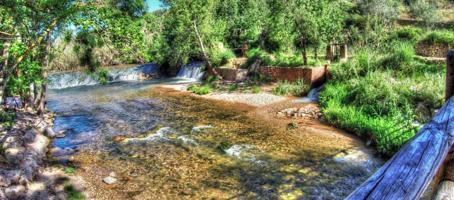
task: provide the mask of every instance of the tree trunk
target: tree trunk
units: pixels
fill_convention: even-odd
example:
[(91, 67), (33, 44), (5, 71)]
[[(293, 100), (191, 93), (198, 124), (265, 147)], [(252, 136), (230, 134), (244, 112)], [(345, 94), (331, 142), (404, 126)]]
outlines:
[[(44, 66), (43, 71), (43, 79), (46, 80), (47, 78), (47, 71), (49, 66), (50, 60), (49, 56), (50, 52), (51, 42), (51, 35), (52, 31), (49, 31), (47, 34), (47, 42), (45, 50)], [(46, 81), (43, 81), (41, 87), (40, 97), (38, 105), (38, 114), (42, 115), (45, 111), (45, 102), (47, 89), (47, 85)]]
[(0, 71), (1, 69), (1, 79), (0, 83), (2, 87), (0, 93), (0, 104), (2, 104), (5, 102), (6, 96), (3, 86), (7, 84), (5, 84), (7, 76), (6, 70), (7, 72), (9, 53), (9, 47), (10, 43), (9, 42), (5, 42), (3, 48), (2, 56), (4, 59)]
[(302, 49), (302, 54), (304, 65), (306, 66), (308, 65), (307, 50), (306, 43), (304, 38), (303, 36), (300, 40), (300, 42)]
[(331, 61), (334, 59), (334, 49), (332, 44), (328, 44), (326, 50), (326, 60)]
[(318, 60), (318, 47), (315, 47), (314, 50), (314, 54), (315, 60)]
[(204, 44), (202, 39), (200, 35), (195, 21), (193, 21), (193, 27), (195, 31), (198, 41), (200, 47), (202, 51), (204, 61), (206, 62), (208, 72), (212, 75), (219, 77), (219, 73), (215, 70), (210, 61), (207, 52), (205, 50)]

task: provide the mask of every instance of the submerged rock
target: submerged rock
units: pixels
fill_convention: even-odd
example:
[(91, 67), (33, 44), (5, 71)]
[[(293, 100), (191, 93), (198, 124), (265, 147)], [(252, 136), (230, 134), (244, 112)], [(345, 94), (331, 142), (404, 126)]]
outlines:
[(124, 143), (131, 144), (142, 144), (160, 140), (166, 140), (167, 138), (166, 136), (169, 134), (173, 133), (172, 129), (169, 127), (162, 127), (164, 128), (160, 128), (156, 133), (143, 138), (128, 138), (123, 140)]
[(103, 182), (109, 185), (113, 184), (118, 181), (117, 180), (117, 179), (113, 177), (109, 176), (104, 178), (103, 177)]
[(213, 126), (209, 125), (204, 125), (200, 126), (197, 126), (192, 128), (192, 132), (200, 132), (207, 129), (210, 129), (215, 128)]

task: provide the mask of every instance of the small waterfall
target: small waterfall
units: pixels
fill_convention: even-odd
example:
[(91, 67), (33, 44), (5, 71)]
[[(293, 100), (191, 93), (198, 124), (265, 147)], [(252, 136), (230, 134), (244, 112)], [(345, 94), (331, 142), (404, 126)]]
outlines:
[(204, 74), (203, 68), (204, 68), (203, 62), (192, 62), (186, 65), (183, 65), (178, 73), (177, 78), (182, 78), (189, 79), (200, 80), (203, 78)]
[(318, 100), (320, 93), (324, 86), (323, 85), (317, 88), (313, 88), (308, 94), (307, 97), (304, 97), (293, 100), (294, 103), (309, 103), (318, 102)]
[[(51, 89), (60, 89), (80, 86), (84, 86), (95, 85), (100, 83), (95, 74), (89, 74), (85, 72), (71, 72), (69, 73), (62, 73), (50, 75), (48, 78), (49, 83), (48, 87)], [(156, 64), (147, 64), (139, 66), (126, 68), (109, 69), (108, 76), (109, 82), (128, 81), (136, 81), (145, 80), (158, 75), (159, 69)]]

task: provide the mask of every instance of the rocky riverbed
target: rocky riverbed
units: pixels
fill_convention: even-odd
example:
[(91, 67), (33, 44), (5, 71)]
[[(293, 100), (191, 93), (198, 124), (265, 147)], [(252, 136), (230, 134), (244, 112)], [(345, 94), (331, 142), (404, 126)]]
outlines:
[[(74, 169), (74, 176), (83, 178), (86, 184), (86, 196), (91, 199), (150, 199), (167, 198), (176, 199), (227, 198), (341, 199), (347, 195), (373, 172), (382, 162), (374, 156), (373, 151), (365, 147), (360, 140), (348, 134), (309, 118), (277, 117), (278, 112), (285, 109), (304, 106), (300, 104), (295, 104), (289, 99), (267, 94), (268, 100), (261, 103), (246, 100), (263, 97), (263, 94), (252, 94), (233, 97), (237, 94), (221, 95), (222, 99), (212, 99), (208, 96), (200, 97), (186, 92), (154, 86), (118, 84), (114, 85), (58, 91), (58, 99), (50, 99), (50, 105), (56, 113), (56, 130), (66, 132), (66, 137), (56, 139), (53, 143), (63, 149), (67, 146), (72, 152), (57, 159)], [(370, 165), (363, 160), (371, 160), (375, 165)], [(363, 159), (354, 162), (355, 156)]]

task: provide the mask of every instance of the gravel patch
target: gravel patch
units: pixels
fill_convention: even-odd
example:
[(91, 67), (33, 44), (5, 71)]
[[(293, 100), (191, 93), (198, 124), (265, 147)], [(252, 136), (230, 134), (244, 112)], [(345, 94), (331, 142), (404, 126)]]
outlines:
[(281, 101), (287, 100), (287, 98), (267, 93), (250, 94), (236, 93), (216, 93), (204, 96), (202, 96), (209, 99), (220, 100), (239, 103), (243, 103), (255, 106), (263, 106), (272, 104)]

